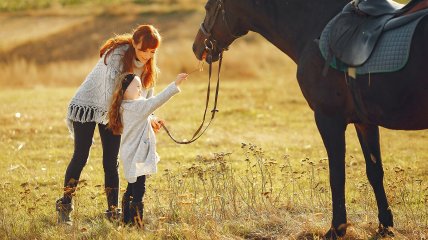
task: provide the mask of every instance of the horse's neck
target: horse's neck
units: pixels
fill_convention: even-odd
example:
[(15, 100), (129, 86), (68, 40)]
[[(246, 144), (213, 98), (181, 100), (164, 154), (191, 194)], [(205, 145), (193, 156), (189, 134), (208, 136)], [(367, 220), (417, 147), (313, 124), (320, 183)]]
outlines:
[(259, 33), (291, 58), (297, 63), (301, 52), (306, 44), (319, 36), (323, 28), (331, 18), (341, 10), (348, 0), (281, 0), (259, 1), (256, 0), (256, 4), (252, 5), (248, 10), (253, 12), (247, 16), (252, 16), (248, 23), (250, 30)]

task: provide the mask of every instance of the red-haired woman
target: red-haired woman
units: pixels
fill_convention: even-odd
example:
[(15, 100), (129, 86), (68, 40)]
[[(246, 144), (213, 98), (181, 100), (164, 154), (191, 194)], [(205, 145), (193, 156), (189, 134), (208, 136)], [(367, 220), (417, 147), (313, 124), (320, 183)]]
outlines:
[[(118, 204), (119, 181), (118, 172), (118, 158), (121, 136), (113, 134), (107, 127), (109, 106), (115, 86), (115, 80), (118, 75), (126, 72), (135, 74), (142, 79), (142, 96), (149, 98), (153, 95), (153, 88), (158, 71), (156, 64), (156, 51), (161, 42), (161, 38), (157, 30), (152, 25), (140, 25), (130, 34), (119, 35), (108, 40), (101, 48), (99, 61), (78, 89), (68, 106), (67, 123), (69, 129), (74, 138), (74, 153), (65, 173), (64, 188), (64, 196), (56, 201), (56, 209), (58, 213), (58, 223), (72, 225), (71, 211), (73, 210), (72, 196), (77, 186), (82, 171), (87, 161), (96, 125), (98, 125), (103, 151), (103, 165), (105, 177), (105, 188), (108, 207), (105, 213), (108, 218), (119, 218), (121, 214)], [(156, 132), (160, 127), (158, 120), (152, 118), (151, 124)]]

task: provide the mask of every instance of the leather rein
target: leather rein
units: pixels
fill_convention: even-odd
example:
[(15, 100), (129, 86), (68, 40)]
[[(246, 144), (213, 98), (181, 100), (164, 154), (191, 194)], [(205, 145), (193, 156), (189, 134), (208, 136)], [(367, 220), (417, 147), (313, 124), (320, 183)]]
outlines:
[[(199, 127), (195, 132), (190, 140), (185, 140), (181, 141), (174, 138), (167, 127), (163, 124), (161, 124), (170, 138), (177, 144), (189, 144), (195, 141), (201, 137), (205, 132), (210, 125), (214, 118), (216, 113), (220, 110), (217, 109), (217, 103), (219, 90), (220, 76), (221, 67), (222, 65), (223, 53), (228, 47), (219, 47), (216, 40), (212, 36), (211, 32), (220, 11), (221, 11), (223, 16), (222, 18), (227, 29), (230, 35), (235, 39), (239, 37), (232, 33), (226, 20), (226, 16), (224, 6), (224, 0), (217, 0), (217, 5), (212, 19), (215, 19), (209, 23), (202, 22), (200, 26), (200, 31), (204, 34), (205, 38), (204, 42), (205, 46), (205, 51), (207, 52), (206, 59), (209, 65), (208, 83), (206, 100), (204, 113), (203, 116), (202, 121)], [(211, 111), (211, 117), (208, 123), (204, 128), (209, 103), (211, 86), (212, 68), (212, 53), (215, 48), (220, 49), (219, 58), (219, 64), (217, 76), (216, 93), (215, 91), (214, 105)]]
[[(202, 121), (199, 127), (195, 132), (190, 140), (184, 140), (180, 141), (173, 137), (169, 130), (165, 125), (161, 123), (161, 125), (165, 130), (168, 135), (175, 143), (180, 144), (189, 144), (195, 141), (201, 137), (205, 132), (210, 125), (215, 116), (216, 112), (218, 112), (217, 106), (217, 102), (219, 90), (220, 77), (220, 73), (222, 61), (222, 51), (220, 54), (217, 80), (215, 96), (213, 109), (211, 111), (211, 117), (206, 127), (204, 129), (203, 127), (205, 123), (209, 101), (211, 89), (212, 64), (212, 61), (209, 62), (209, 72), (208, 81), (207, 94), (206, 99), (205, 108)], [(213, 53), (209, 53), (213, 50), (211, 49), (208, 54), (212, 54)]]

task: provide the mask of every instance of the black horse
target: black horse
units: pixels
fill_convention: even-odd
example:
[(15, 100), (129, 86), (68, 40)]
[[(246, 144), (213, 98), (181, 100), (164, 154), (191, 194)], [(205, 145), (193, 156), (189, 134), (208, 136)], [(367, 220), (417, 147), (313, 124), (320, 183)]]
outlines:
[[(365, 159), (368, 179), (374, 191), (378, 208), (379, 228), (380, 234), (392, 234), (389, 228), (393, 226), (393, 217), (387, 200), (383, 183), (383, 171), (379, 139), (379, 126), (391, 129), (404, 130), (419, 130), (428, 128), (428, 18), (422, 19), (415, 31), (409, 59), (405, 67), (398, 72), (358, 76), (353, 85), (354, 97), (344, 77), (344, 73), (331, 69), (324, 76), (322, 72), (325, 62), (315, 41), (320, 35), (325, 25), (348, 4), (348, 0), (208, 0), (206, 7), (206, 15), (193, 44), (193, 51), (199, 60), (203, 59), (208, 49), (212, 49), (212, 60), (217, 61), (221, 52), (226, 49), (234, 40), (250, 31), (257, 32), (289, 56), (298, 66), (297, 77), (301, 90), (309, 105), (314, 112), (316, 124), (323, 140), (328, 155), (333, 208), (332, 225), (325, 237), (334, 239), (345, 234), (347, 223), (345, 200), (345, 130), (350, 122), (355, 126)], [(359, 99), (358, 107), (354, 99)]]

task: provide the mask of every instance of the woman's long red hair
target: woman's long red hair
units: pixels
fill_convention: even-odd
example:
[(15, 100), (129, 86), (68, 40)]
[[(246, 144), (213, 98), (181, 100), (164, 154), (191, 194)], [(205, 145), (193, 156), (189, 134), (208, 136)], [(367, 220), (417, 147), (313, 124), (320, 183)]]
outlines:
[[(107, 40), (100, 50), (100, 57), (106, 54), (104, 61), (106, 64), (106, 59), (113, 50), (118, 47), (127, 44), (129, 46), (123, 58), (123, 66), (122, 73), (129, 72), (133, 72), (133, 61), (136, 57), (135, 51), (136, 51), (132, 44), (132, 39), (137, 46), (142, 42), (141, 49), (136, 49), (139, 50), (155, 49), (159, 47), (161, 43), (161, 37), (156, 28), (151, 25), (139, 25), (133, 32), (132, 34), (126, 34), (118, 35), (114, 37)], [(144, 88), (148, 88), (154, 86), (157, 76), (159, 71), (156, 64), (156, 54), (145, 64), (141, 77)]]
[[(112, 130), (113, 134), (120, 135), (123, 130), (123, 126), (121, 106), (123, 99), (122, 82), (126, 75), (133, 72), (133, 60), (136, 58), (135, 49), (132, 44), (132, 39), (137, 46), (142, 42), (141, 49), (136, 49), (139, 50), (154, 49), (158, 48), (161, 42), (161, 38), (157, 30), (151, 25), (140, 25), (133, 31), (132, 35), (128, 34), (118, 35), (107, 40), (100, 50), (100, 58), (105, 54), (104, 62), (106, 65), (106, 60), (110, 53), (117, 47), (127, 44), (129, 47), (125, 53), (123, 59), (122, 58), (123, 64), (122, 74), (118, 75), (115, 80), (116, 84), (115, 90), (113, 94), (112, 99), (108, 113), (108, 128)], [(145, 64), (141, 77), (144, 88), (148, 88), (154, 85), (159, 71), (156, 64), (156, 54)]]

